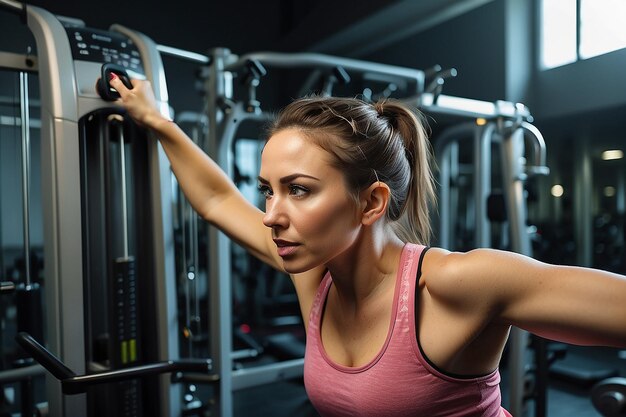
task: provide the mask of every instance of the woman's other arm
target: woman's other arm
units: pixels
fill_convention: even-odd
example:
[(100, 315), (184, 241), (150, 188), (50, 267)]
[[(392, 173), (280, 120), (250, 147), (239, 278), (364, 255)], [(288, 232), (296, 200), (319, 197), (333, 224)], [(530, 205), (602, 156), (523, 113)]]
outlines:
[(428, 285), (430, 292), (445, 294), (446, 299), (461, 306), (466, 306), (467, 311), (488, 311), (489, 323), (513, 325), (543, 337), (573, 344), (626, 347), (626, 277), (605, 271), (587, 268), (546, 264), (518, 254), (490, 249), (479, 249), (464, 253), (453, 253), (437, 257), (441, 274)]

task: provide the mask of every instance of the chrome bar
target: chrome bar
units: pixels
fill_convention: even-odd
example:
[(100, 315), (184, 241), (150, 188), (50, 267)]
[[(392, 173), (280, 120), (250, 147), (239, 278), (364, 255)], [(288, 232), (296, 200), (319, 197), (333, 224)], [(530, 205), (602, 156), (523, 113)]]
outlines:
[(493, 136), (496, 130), (496, 124), (492, 122), (475, 131), (474, 144), (474, 180), (475, 228), (475, 247), (479, 248), (484, 247), (491, 247), (491, 240), (490, 225), (487, 213), (487, 201), (491, 191), (491, 176), (492, 172), (491, 161), (491, 145), (493, 141)]
[[(503, 173), (503, 186), (505, 190), (506, 205), (511, 237), (511, 247), (512, 251), (528, 256), (532, 256), (532, 249), (529, 235), (526, 227), (527, 213), (526, 200), (524, 194), (524, 183), (525, 176), (523, 163), (524, 147), (523, 128), (514, 125), (510, 127), (506, 127), (500, 132), (503, 136), (501, 150)], [(513, 327), (510, 334), (509, 347), (509, 359), (510, 367), (509, 371), (510, 389), (509, 411), (516, 416), (525, 416), (527, 409), (526, 399), (527, 395), (527, 389), (524, 383), (526, 374), (530, 360), (528, 349), (528, 341), (530, 336), (527, 331)]]
[(424, 72), (420, 70), (404, 67), (328, 55), (316, 53), (290, 53), (268, 52), (259, 52), (243, 55), (233, 62), (226, 64), (225, 71), (236, 71), (244, 67), (249, 60), (258, 60), (263, 64), (269, 66), (288, 68), (304, 67), (325, 68), (331, 69), (338, 66), (348, 71), (356, 71), (360, 73), (375, 73), (395, 76), (410, 79), (416, 82), (418, 86), (417, 92), (421, 92), (424, 82)]
[[(215, 228), (211, 227), (209, 231), (208, 253), (209, 257), (209, 304), (210, 310), (208, 315), (210, 338), (210, 355), (214, 362), (215, 370), (220, 375), (220, 383), (215, 389), (214, 399), (215, 403), (214, 408), (218, 416), (227, 417), (233, 414), (232, 360), (231, 356), (232, 348), (232, 289), (230, 240)], [(209, 67), (209, 75), (206, 79), (207, 104), (206, 113), (208, 120), (208, 132), (205, 152), (219, 164), (229, 177), (233, 178), (232, 162), (228, 146), (221, 143), (225, 115), (219, 106), (218, 99), (228, 100), (232, 98), (232, 78), (224, 68), (226, 60), (231, 56), (228, 49), (219, 48), (212, 51), (212, 63)]]
[(453, 171), (459, 171), (454, 166), (458, 166), (458, 145), (461, 140), (467, 140), (471, 138), (478, 126), (473, 122), (466, 122), (448, 128), (435, 138), (434, 152), (439, 168), (439, 180), (441, 204), (439, 206), (439, 245), (446, 249), (453, 250), (452, 244), (454, 243), (453, 235), (456, 213), (452, 208), (457, 206), (452, 201), (453, 197), (451, 191), (450, 181), (453, 176)]
[(120, 133), (120, 164), (121, 174), (122, 220), (123, 242), (123, 252), (124, 258), (128, 258), (128, 254), (129, 250), (128, 246), (128, 221), (127, 198), (126, 173), (125, 143), (124, 140), (123, 125), (120, 125), (119, 129)]
[[(14, 127), (19, 124), (21, 124), (21, 121), (19, 117), (14, 117), (10, 116), (0, 115), (0, 126), (5, 126)], [(41, 120), (37, 119), (31, 119), (30, 124), (30, 129), (41, 129)]]
[(524, 129), (525, 137), (530, 137), (533, 148), (533, 155), (534, 159), (532, 165), (526, 169), (531, 171), (531, 173), (543, 175), (548, 175), (550, 171), (546, 161), (546, 145), (543, 136), (537, 127), (527, 122), (522, 122), (521, 126)]
[(167, 55), (187, 60), (204, 64), (209, 64), (211, 59), (207, 56), (198, 53), (185, 50), (174, 47), (163, 45), (157, 45), (156, 47), (158, 51), (164, 55)]
[(21, 124), (22, 146), (22, 189), (23, 211), (23, 228), (24, 250), (25, 276), (25, 283), (28, 288), (31, 284), (30, 261), (30, 203), (29, 199), (30, 189), (30, 148), (29, 121), (28, 74), (25, 72), (20, 72), (20, 112)]
[(402, 99), (401, 101), (418, 108), (423, 111), (434, 114), (440, 114), (473, 118), (484, 118), (488, 119), (499, 118), (517, 119), (521, 118), (528, 121), (532, 121), (532, 117), (528, 108), (522, 104), (503, 101), (490, 102), (460, 97), (445, 95), (436, 95), (429, 93), (423, 93), (415, 96)]
[(23, 3), (18, 1), (12, 0), (0, 0), (0, 8), (3, 8), (12, 12), (13, 12), (17, 13), (21, 15), (25, 14), (26, 10), (26, 5)]
[(121, 203), (122, 225), (122, 246), (123, 258), (127, 259), (129, 255), (128, 230), (127, 190), (126, 183), (126, 166), (123, 119), (119, 114), (112, 114), (107, 119), (111, 127), (114, 124), (119, 133), (119, 144), (120, 148), (119, 153), (120, 163), (121, 195), (122, 205)]
[(302, 377), (303, 373), (303, 369), (304, 359), (295, 359), (271, 364), (267, 365), (236, 370), (232, 372), (232, 387), (233, 391), (264, 385), (269, 383)]

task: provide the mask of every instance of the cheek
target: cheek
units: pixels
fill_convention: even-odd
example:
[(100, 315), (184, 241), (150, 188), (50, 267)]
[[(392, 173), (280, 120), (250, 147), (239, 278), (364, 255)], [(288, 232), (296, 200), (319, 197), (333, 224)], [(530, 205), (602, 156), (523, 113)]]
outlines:
[(325, 240), (338, 240), (343, 235), (349, 234), (349, 230), (358, 224), (353, 203), (349, 201), (334, 201), (323, 200), (314, 201), (304, 207), (302, 211), (298, 228), (304, 237), (312, 238), (316, 237)]

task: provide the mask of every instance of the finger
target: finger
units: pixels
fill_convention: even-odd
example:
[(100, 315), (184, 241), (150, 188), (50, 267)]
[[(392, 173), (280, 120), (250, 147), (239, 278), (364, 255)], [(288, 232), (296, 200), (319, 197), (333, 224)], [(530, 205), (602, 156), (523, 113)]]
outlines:
[(124, 95), (128, 93), (128, 89), (119, 78), (116, 73), (111, 72), (109, 76), (109, 83), (120, 95), (120, 96), (124, 97)]
[(140, 79), (134, 78), (129, 78), (130, 81), (134, 88), (140, 85), (144, 82), (147, 82)]

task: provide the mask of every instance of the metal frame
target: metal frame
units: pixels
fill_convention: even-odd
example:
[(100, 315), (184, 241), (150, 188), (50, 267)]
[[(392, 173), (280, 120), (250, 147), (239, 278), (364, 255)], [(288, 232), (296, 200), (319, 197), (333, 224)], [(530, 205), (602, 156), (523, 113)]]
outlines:
[[(209, 276), (214, 277), (209, 283), (210, 305), (209, 317), (210, 341), (210, 354), (214, 362), (214, 371), (220, 375), (220, 382), (216, 389), (215, 406), (219, 416), (229, 416), (233, 415), (232, 396), (232, 362), (231, 358), (232, 346), (232, 291), (230, 279), (231, 270), (230, 243), (227, 237), (215, 228), (209, 228)], [(231, 150), (224, 147), (220, 138), (223, 127), (224, 113), (218, 104), (217, 97), (223, 97), (228, 99), (232, 98), (232, 86), (227, 83), (233, 81), (224, 70), (225, 60), (231, 52), (226, 49), (214, 49), (211, 54), (212, 59), (206, 84), (207, 98), (208, 135), (206, 152), (219, 164), (229, 177), (233, 178), (233, 171)]]
[(435, 151), (439, 169), (439, 193), (440, 197), (439, 214), (439, 243), (443, 248), (453, 249), (453, 228), (456, 223), (456, 212), (452, 209), (458, 205), (458, 188), (450, 185), (451, 181), (459, 175), (458, 149), (461, 140), (473, 138), (474, 158), (474, 223), (476, 227), (475, 239), (474, 243), (476, 247), (491, 247), (491, 237), (488, 229), (486, 200), (491, 190), (491, 145), (494, 140), (495, 123), (491, 122), (481, 127), (473, 122), (467, 122), (450, 127), (437, 137)]
[[(524, 111), (524, 116), (514, 113), (497, 113), (492, 111), (503, 106), (496, 106), (487, 112), (488, 107), (481, 105), (482, 112), (477, 117), (489, 116), (493, 119), (482, 127), (469, 123), (455, 126), (445, 131), (438, 139), (436, 151), (440, 167), (440, 182), (442, 200), (439, 230), (441, 238), (440, 244), (445, 248), (451, 248), (453, 232), (451, 226), (455, 224), (454, 216), (452, 212), (455, 205), (453, 192), (450, 188), (450, 181), (455, 172), (454, 164), (459, 164), (454, 153), (458, 146), (460, 140), (465, 140), (474, 131), (474, 195), (476, 235), (475, 240), (476, 247), (489, 247), (491, 243), (487, 216), (486, 200), (491, 190), (491, 143), (497, 143), (500, 148), (500, 156), (511, 245), (512, 251), (528, 256), (532, 256), (532, 249), (526, 223), (527, 215), (526, 200), (524, 196), (524, 182), (529, 175), (547, 174), (545, 141), (538, 129), (526, 121), (529, 117)], [(520, 329), (512, 328), (509, 340), (510, 393), (509, 408), (512, 414), (522, 416), (527, 415), (526, 402), (528, 398), (524, 382), (532, 359), (528, 351), (529, 333)], [(525, 139), (529, 140), (533, 149), (531, 164), (526, 165)], [(454, 107), (453, 114), (467, 116), (471, 110)], [(443, 113), (444, 109), (438, 108), (436, 112)], [(537, 393), (542, 397), (546, 393)], [(514, 109), (522, 108), (515, 105)]]
[(225, 71), (236, 72), (242, 69), (249, 60), (256, 60), (265, 65), (280, 68), (300, 68), (305, 67), (313, 70), (309, 79), (305, 82), (300, 91), (300, 95), (308, 93), (315, 82), (324, 75), (323, 70), (328, 71), (339, 66), (347, 71), (353, 71), (373, 79), (412, 82), (413, 86), (411, 94), (418, 94), (424, 90), (425, 76), (423, 71), (410, 68), (354, 59), (315, 53), (289, 53), (267, 52), (255, 52), (238, 57), (234, 54), (225, 66)]
[[(43, 210), (47, 214), (44, 219), (45, 274), (47, 279), (46, 301), (47, 317), (47, 346), (79, 373), (85, 373), (84, 339), (83, 281), (82, 248), (81, 214), (78, 137), (78, 119), (87, 112), (103, 106), (93, 87), (94, 80), (77, 79), (72, 56), (65, 31), (58, 18), (44, 9), (15, 2), (2, 0), (1, 6), (20, 13), (33, 34), (37, 44), (37, 56), (0, 52), (0, 67), (38, 73), (41, 86), (42, 198)], [(178, 347), (166, 331), (176, 334), (176, 316), (174, 282), (170, 277), (174, 276), (173, 245), (170, 210), (169, 183), (160, 180), (169, 174), (169, 164), (163, 151), (155, 141), (151, 141), (149, 163), (153, 181), (150, 186), (154, 213), (155, 242), (153, 247), (156, 274), (158, 294), (159, 314), (156, 318), (159, 328), (168, 330), (161, 333), (158, 349), (160, 358), (177, 357)], [(164, 73), (156, 45), (148, 37), (115, 24), (110, 30), (125, 34), (137, 44), (145, 61), (146, 74), (152, 81), (164, 114), (169, 114)], [(86, 395), (63, 397), (60, 384), (53, 378), (47, 378), (46, 389), (51, 414), (61, 416), (86, 415)], [(173, 415), (181, 410), (180, 398), (170, 386), (170, 378), (162, 377), (160, 387), (164, 415)], [(80, 83), (89, 83), (91, 91), (78, 91), (84, 86)], [(94, 63), (75, 62), (81, 65), (99, 65)], [(33, 372), (39, 372), (40, 368), (33, 368)]]
[[(519, 128), (512, 128), (504, 132), (501, 149), (503, 172), (503, 182), (506, 190), (505, 195), (508, 221), (511, 233), (511, 247), (513, 251), (532, 257), (530, 237), (526, 229), (526, 223), (527, 215), (523, 182), (525, 178), (524, 168), (522, 163), (524, 152), (523, 131)], [(528, 349), (528, 342), (529, 334), (525, 331), (512, 326), (509, 341), (510, 352), (509, 356), (510, 388), (510, 413), (521, 416), (527, 415), (525, 404), (526, 391), (524, 382), (530, 360)]]
[[(22, 139), (22, 162), (23, 218), (30, 219), (30, 201), (28, 197), (30, 186), (30, 133), (30, 129), (41, 129), (41, 123), (39, 119), (31, 119), (28, 108), (38, 104), (30, 100), (27, 88), (27, 77), (29, 73), (37, 74), (37, 59), (29, 55), (0, 52), (0, 70), (14, 71), (20, 75), (20, 117), (13, 117), (0, 115), (0, 126), (20, 127)], [(33, 378), (45, 376), (45, 370), (40, 364), (34, 364), (25, 367), (0, 371), (0, 385), (28, 381)], [(24, 247), (26, 284), (25, 289), (29, 289), (32, 283), (29, 269), (30, 245), (30, 230), (26, 219), (24, 225)], [(23, 412), (30, 406), (36, 407), (37, 405), (31, 403), (32, 395), (23, 395), (22, 402)], [(22, 389), (31, 389), (31, 383), (22, 384)], [(8, 288), (14, 290), (16, 286), (11, 283), (6, 283)]]

